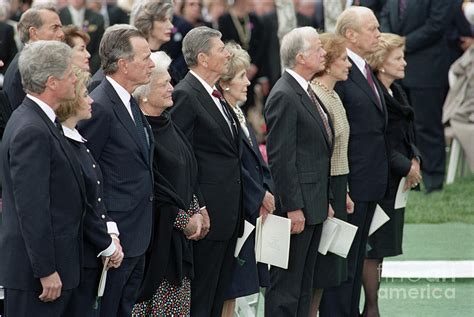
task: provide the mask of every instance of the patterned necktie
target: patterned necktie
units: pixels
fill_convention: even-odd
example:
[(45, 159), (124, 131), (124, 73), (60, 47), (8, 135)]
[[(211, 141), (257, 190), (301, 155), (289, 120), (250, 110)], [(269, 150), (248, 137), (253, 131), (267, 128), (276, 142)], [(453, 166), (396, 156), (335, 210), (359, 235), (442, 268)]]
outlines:
[(324, 111), (317, 98), (315, 93), (312, 89), (310, 85), (308, 85), (307, 91), (309, 95), (311, 100), (316, 107), (322, 121), (328, 137), (329, 143), (331, 146), (332, 144), (332, 140), (333, 138), (331, 129), (329, 123), (328, 116)]
[(373, 93), (376, 98), (378, 107), (381, 107), (381, 101), (379, 96), (377, 93), (376, 88), (372, 74), (372, 72), (368, 64), (366, 62), (365, 64), (366, 78), (369, 85)]
[(224, 115), (225, 113), (226, 118), (230, 125), (230, 129), (231, 131), (232, 137), (234, 137), (238, 134), (235, 121), (234, 120), (227, 107), (227, 103), (220, 92), (219, 90), (214, 89), (211, 95), (217, 98), (218, 98), (223, 110)]
[(149, 148), (149, 141), (146, 132), (144, 124), (142, 118), (141, 110), (139, 108), (138, 104), (135, 99), (132, 96), (130, 99), (130, 105), (133, 117), (135, 122), (136, 130), (140, 140), (146, 151), (144, 152), (148, 152)]
[(407, 5), (408, 0), (399, 0), (399, 18), (401, 19), (403, 18), (406, 11)]

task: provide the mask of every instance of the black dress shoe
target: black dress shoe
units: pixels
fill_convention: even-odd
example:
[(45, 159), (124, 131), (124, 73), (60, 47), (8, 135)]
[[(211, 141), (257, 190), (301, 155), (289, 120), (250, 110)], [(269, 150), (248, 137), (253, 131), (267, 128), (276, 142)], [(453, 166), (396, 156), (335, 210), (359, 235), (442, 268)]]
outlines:
[(425, 193), (425, 195), (427, 195), (431, 194), (435, 192), (439, 192), (443, 190), (442, 186), (438, 187), (426, 188)]

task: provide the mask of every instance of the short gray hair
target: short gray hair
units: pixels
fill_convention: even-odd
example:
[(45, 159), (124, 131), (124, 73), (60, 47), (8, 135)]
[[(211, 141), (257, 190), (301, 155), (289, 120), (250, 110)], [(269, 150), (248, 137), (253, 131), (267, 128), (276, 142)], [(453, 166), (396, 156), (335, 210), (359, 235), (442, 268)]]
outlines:
[(351, 29), (357, 31), (359, 31), (361, 27), (363, 22), (361, 16), (368, 13), (374, 13), (371, 9), (365, 7), (359, 6), (351, 6), (343, 11), (339, 16), (337, 20), (336, 25), (335, 33), (341, 36), (345, 37), (347, 30)]
[(113, 74), (117, 71), (118, 67), (117, 63), (119, 59), (133, 60), (134, 56), (134, 51), (130, 40), (135, 37), (144, 38), (142, 33), (135, 28), (130, 26), (124, 27), (125, 26), (114, 27), (110, 27), (104, 34), (99, 46), (99, 53), (101, 61), (101, 65), (105, 75), (109, 75)]
[(208, 54), (211, 49), (210, 38), (221, 38), (222, 34), (218, 31), (205, 26), (200, 26), (202, 27), (197, 27), (188, 32), (184, 38), (182, 44), (182, 50), (184, 58), (188, 67), (190, 68), (198, 64), (198, 54), (203, 53)]
[(318, 32), (312, 27), (301, 27), (294, 29), (288, 33), (283, 37), (281, 45), (280, 50), (281, 61), (284, 68), (292, 69), (295, 65), (296, 60), (296, 56), (301, 53), (306, 53), (310, 47), (309, 38), (313, 36), (318, 37)]
[(150, 37), (153, 27), (154, 21), (164, 21), (168, 17), (172, 17), (173, 9), (171, 3), (166, 1), (160, 0), (144, 0), (142, 1), (136, 1), (132, 10), (130, 17), (130, 24), (136, 27), (146, 38)]
[(26, 91), (39, 94), (44, 92), (48, 78), (51, 76), (58, 78), (62, 78), (71, 62), (72, 50), (67, 44), (57, 41), (44, 41), (36, 41), (25, 46), (23, 50), (21, 51), (18, 63), (23, 86)]
[(172, 60), (165, 52), (161, 51), (151, 53), (150, 57), (153, 62), (155, 66), (152, 71), (151, 79), (149, 83), (145, 85), (140, 86), (134, 91), (133, 96), (139, 100), (147, 96), (150, 92), (151, 86), (154, 80), (155, 76), (161, 75), (166, 72), (167, 72)]
[(37, 5), (27, 10), (23, 13), (17, 26), (18, 31), (21, 42), (25, 44), (29, 42), (30, 38), (29, 30), (32, 26), (37, 29), (41, 27), (44, 22), (41, 16), (41, 12), (46, 10), (51, 12), (58, 13), (55, 7), (49, 4), (45, 4), (41, 5)]

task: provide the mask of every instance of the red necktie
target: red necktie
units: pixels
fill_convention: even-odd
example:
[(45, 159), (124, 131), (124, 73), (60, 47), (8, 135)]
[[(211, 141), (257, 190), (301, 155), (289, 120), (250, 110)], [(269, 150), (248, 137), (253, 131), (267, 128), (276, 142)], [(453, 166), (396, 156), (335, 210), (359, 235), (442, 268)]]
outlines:
[(365, 69), (368, 83), (372, 91), (378, 102), (377, 106), (381, 107), (381, 101), (376, 89), (376, 87), (372, 76), (372, 72), (368, 64), (366, 62), (365, 64)]

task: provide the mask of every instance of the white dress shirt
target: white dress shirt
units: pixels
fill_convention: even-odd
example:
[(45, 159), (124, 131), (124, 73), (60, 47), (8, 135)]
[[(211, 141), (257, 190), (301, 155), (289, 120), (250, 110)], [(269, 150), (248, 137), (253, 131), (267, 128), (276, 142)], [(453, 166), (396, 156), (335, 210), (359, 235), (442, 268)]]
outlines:
[(68, 8), (69, 11), (71, 16), (72, 22), (75, 26), (77, 26), (81, 31), (82, 29), (84, 24), (85, 12), (85, 7), (82, 8), (78, 10), (73, 7), (74, 6), (69, 5)]
[(50, 120), (54, 123), (56, 116), (54, 111), (51, 107), (41, 100), (29, 94), (26, 95), (26, 96), (33, 101), (43, 110)]
[(125, 107), (133, 121), (135, 122), (132, 112), (130, 104), (130, 100), (131, 96), (129, 92), (113, 79), (111, 77), (107, 76), (106, 77), (106, 78), (112, 86), (117, 93), (122, 102), (125, 106)]

